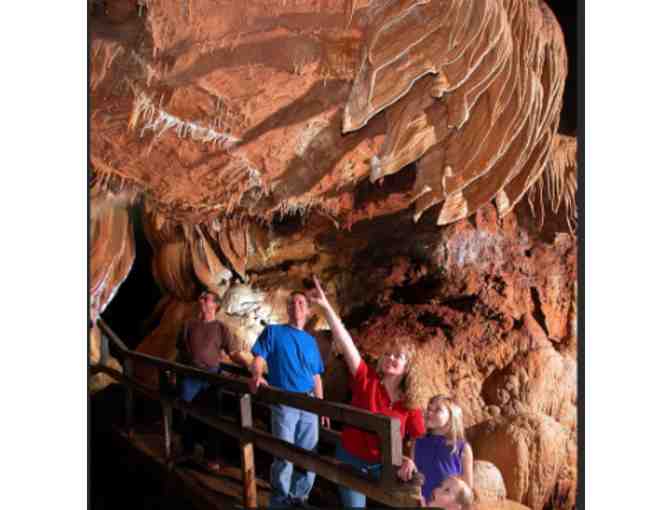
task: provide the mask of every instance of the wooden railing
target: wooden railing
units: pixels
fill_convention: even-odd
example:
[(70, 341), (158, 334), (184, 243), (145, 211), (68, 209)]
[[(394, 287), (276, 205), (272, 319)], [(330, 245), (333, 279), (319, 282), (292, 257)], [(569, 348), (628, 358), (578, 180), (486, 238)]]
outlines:
[[(105, 373), (126, 387), (125, 416), (127, 433), (131, 436), (133, 429), (134, 396), (136, 392), (159, 402), (162, 408), (165, 458), (167, 463), (172, 463), (172, 428), (173, 410), (178, 409), (213, 428), (240, 440), (243, 483), (243, 500), (246, 508), (257, 508), (256, 483), (253, 448), (257, 447), (277, 457), (283, 458), (337, 484), (353, 488), (375, 500), (391, 506), (404, 507), (419, 507), (422, 477), (417, 475), (409, 482), (401, 482), (396, 474), (402, 460), (402, 442), (398, 420), (347, 405), (323, 400), (304, 395), (286, 392), (270, 386), (263, 386), (252, 396), (249, 392), (247, 370), (233, 366), (223, 366), (231, 375), (212, 374), (199, 369), (130, 350), (103, 320), (99, 319), (97, 323), (102, 332), (103, 352), (109, 352), (108, 338), (114, 345), (123, 368), (122, 373), (101, 363), (89, 367), (90, 374)], [(321, 456), (280, 439), (265, 431), (254, 427), (252, 412), (252, 400), (270, 405), (281, 404), (301, 409), (372, 432), (378, 436), (381, 445), (382, 471), (379, 479), (370, 478), (332, 457)], [(239, 419), (219, 415), (218, 409), (206, 409), (189, 404), (176, 397), (168, 390), (170, 377), (177, 375), (197, 377), (222, 390), (237, 395), (239, 404)], [(157, 368), (160, 382), (158, 389), (143, 383), (134, 376), (133, 367), (138, 363)], [(340, 442), (340, 434), (333, 430), (320, 428), (320, 441), (332, 444)]]

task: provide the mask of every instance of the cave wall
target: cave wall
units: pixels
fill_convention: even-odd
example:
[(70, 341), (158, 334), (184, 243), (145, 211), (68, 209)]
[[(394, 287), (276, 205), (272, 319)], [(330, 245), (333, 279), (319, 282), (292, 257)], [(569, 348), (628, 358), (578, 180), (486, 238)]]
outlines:
[[(146, 324), (152, 325), (137, 350), (174, 360), (176, 334), (185, 319), (196, 314), (198, 291), (209, 288), (223, 299), (219, 317), (234, 334), (238, 350), (247, 353), (265, 324), (286, 321), (285, 298), (313, 274), (318, 274), (365, 355), (374, 361), (391, 341), (406, 343), (415, 353), (410, 380), (411, 403), (422, 407), (434, 393), (448, 393), (462, 406), (476, 457), (499, 468), (509, 498), (534, 508), (572, 508), (576, 500), (576, 243), (577, 139), (558, 133), (568, 65), (562, 31), (548, 5), (538, 0), (280, 1), (90, 1), (91, 193), (91, 313), (102, 313), (128, 274), (135, 254), (130, 209), (141, 216), (141, 228), (151, 247), (151, 274), (162, 295)], [(310, 321), (326, 363), (327, 397), (343, 402), (346, 373), (321, 316)], [(92, 333), (92, 363), (99, 359), (98, 332)], [(137, 375), (156, 384), (154, 372), (138, 367)]]

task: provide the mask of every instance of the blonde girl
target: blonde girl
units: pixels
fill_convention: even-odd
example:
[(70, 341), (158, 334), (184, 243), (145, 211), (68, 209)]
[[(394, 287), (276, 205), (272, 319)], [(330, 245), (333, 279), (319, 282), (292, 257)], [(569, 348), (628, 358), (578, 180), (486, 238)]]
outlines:
[(465, 439), (463, 416), (461, 408), (444, 395), (436, 395), (430, 399), (425, 415), (425, 424), (428, 432), (426, 436), (416, 440), (414, 447), (413, 458), (405, 457), (398, 476), (403, 480), (409, 480), (415, 471), (422, 473), (425, 479), (422, 489), (422, 494), (425, 501), (430, 501), (432, 493), (447, 478), (457, 476), (461, 477), (469, 487), (473, 487), (473, 454), (471, 446)]

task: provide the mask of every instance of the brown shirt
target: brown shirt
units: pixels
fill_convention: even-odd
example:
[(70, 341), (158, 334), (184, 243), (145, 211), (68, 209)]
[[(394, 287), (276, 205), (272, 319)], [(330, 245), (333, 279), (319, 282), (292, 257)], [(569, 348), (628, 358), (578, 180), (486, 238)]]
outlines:
[(214, 368), (220, 365), (220, 351), (225, 350), (227, 354), (231, 354), (231, 338), (230, 334), (224, 325), (219, 320), (207, 321), (196, 319), (187, 322), (183, 328), (178, 343), (178, 349), (181, 355), (180, 357), (182, 362), (201, 368)]

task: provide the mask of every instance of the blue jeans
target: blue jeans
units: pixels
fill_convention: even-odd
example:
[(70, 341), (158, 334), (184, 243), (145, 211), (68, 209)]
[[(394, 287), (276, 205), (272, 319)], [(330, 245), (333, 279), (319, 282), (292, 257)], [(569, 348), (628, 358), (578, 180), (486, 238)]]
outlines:
[[(369, 463), (351, 454), (344, 449), (341, 443), (339, 443), (336, 450), (336, 459), (353, 466), (359, 471), (363, 473), (372, 475), (376, 479), (380, 478), (382, 466), (382, 463)], [(343, 507), (355, 507), (366, 508), (366, 495), (344, 486), (338, 486), (339, 491)]]
[[(318, 441), (318, 415), (284, 405), (272, 405), (271, 410), (271, 419), (272, 435), (307, 450), (314, 450)], [(293, 470), (293, 464), (284, 459), (275, 458), (271, 467), (271, 479), (272, 493), (269, 507), (287, 507), (295, 500), (307, 501), (315, 479), (315, 472)]]
[[(205, 440), (204, 448), (206, 460), (216, 462), (219, 454), (220, 445), (219, 440), (219, 433), (214, 429), (206, 425), (187, 414), (182, 425), (182, 443), (183, 455), (192, 455), (194, 451), (196, 443)], [(185, 401), (191, 403), (201, 404), (207, 407), (217, 407), (217, 398), (213, 391), (209, 391), (210, 385), (207, 381), (194, 377), (185, 376), (179, 383), (179, 393), (181, 398)], [(219, 373), (219, 366), (206, 370), (211, 373)]]
[[(207, 389), (210, 385), (208, 382), (197, 377), (185, 376), (181, 381), (179, 386), (180, 390), (180, 396), (185, 402), (190, 402), (203, 390)], [(214, 368), (204, 369), (208, 372), (215, 374), (219, 373), (219, 367), (212, 367)]]

